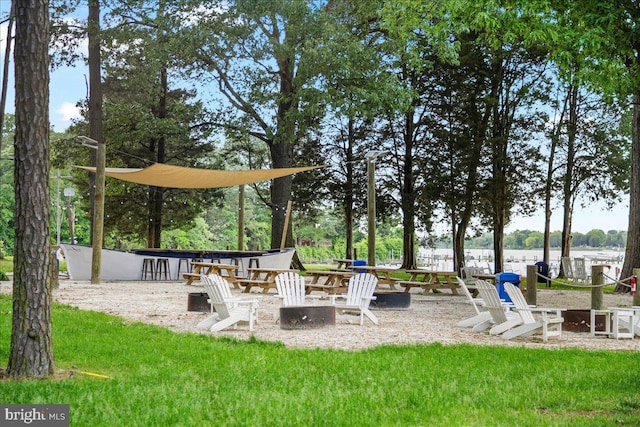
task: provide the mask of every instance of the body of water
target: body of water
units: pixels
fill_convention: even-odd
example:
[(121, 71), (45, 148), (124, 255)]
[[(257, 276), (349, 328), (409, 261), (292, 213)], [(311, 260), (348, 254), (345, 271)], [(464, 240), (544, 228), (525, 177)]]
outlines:
[[(584, 258), (587, 269), (590, 269), (592, 264), (606, 264), (611, 266), (611, 271), (614, 275), (621, 268), (624, 254), (624, 249), (618, 251), (608, 250), (572, 250), (570, 254), (571, 258)], [(506, 249), (504, 253), (504, 270), (513, 272), (522, 275), (526, 275), (526, 267), (543, 260), (543, 250), (514, 250)], [(435, 249), (433, 250), (421, 250), (419, 256), (419, 267), (446, 271), (453, 269), (453, 253), (451, 249)], [(471, 249), (464, 252), (467, 266), (481, 267), (493, 271), (494, 267), (493, 251), (486, 249)], [(561, 255), (560, 250), (551, 250), (549, 262), (553, 278), (559, 271)]]

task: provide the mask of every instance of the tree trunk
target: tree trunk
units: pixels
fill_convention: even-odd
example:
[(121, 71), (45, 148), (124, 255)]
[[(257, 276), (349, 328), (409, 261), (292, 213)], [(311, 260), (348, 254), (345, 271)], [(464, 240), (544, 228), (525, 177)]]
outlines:
[(347, 167), (347, 180), (345, 184), (346, 189), (344, 205), (345, 231), (346, 246), (345, 255), (347, 259), (354, 259), (355, 255), (354, 250), (354, 241), (353, 230), (354, 224), (353, 201), (353, 167), (348, 162)]
[[(572, 85), (569, 89), (569, 122), (567, 125), (567, 152), (566, 169), (563, 187), (563, 224), (561, 248), (561, 257), (570, 257), (571, 242), (572, 238), (571, 231), (572, 227), (573, 193), (573, 178), (575, 155), (575, 143), (577, 132), (577, 103), (578, 87)], [(566, 277), (561, 264), (559, 277)]]
[(454, 263), (454, 270), (460, 274), (461, 269), (466, 263), (464, 251), (465, 246), (464, 244), (464, 240), (466, 232), (466, 228), (453, 224), (453, 241)]
[(494, 217), (493, 225), (494, 229), (493, 236), (493, 242), (495, 258), (494, 267), (494, 272), (498, 273), (503, 271), (504, 261), (504, 225), (505, 221), (504, 220), (505, 216), (504, 215), (503, 203), (499, 201), (498, 205), (502, 207), (498, 210), (503, 214), (499, 214)]
[(412, 197), (407, 197), (402, 199), (403, 211), (403, 260), (401, 268), (406, 269), (415, 269), (417, 265), (415, 241), (416, 240), (415, 233), (415, 195)]
[(91, 284), (99, 284), (101, 276), (101, 259), (104, 236), (104, 212), (105, 184), (104, 170), (106, 159), (105, 147), (102, 134), (102, 120), (103, 116), (102, 105), (102, 98), (100, 42), (100, 6), (98, 0), (89, 0), (88, 31), (89, 42), (88, 51), (89, 79), (90, 83), (89, 106), (89, 137), (98, 142), (95, 157), (96, 173), (94, 177), (93, 196), (91, 200), (93, 204), (91, 228), (92, 257)]
[(551, 140), (549, 158), (547, 168), (547, 173), (545, 185), (544, 196), (545, 206), (544, 210), (545, 222), (543, 248), (543, 262), (550, 264), (550, 223), (552, 214), (551, 205), (553, 182), (553, 176), (555, 155), (566, 110), (568, 97), (565, 97), (559, 120), (551, 136)]
[(415, 178), (413, 172), (413, 156), (415, 132), (414, 117), (414, 109), (412, 108), (405, 116), (404, 149), (405, 153), (404, 155), (401, 198), (401, 204), (403, 219), (403, 260), (401, 268), (408, 269), (415, 269), (417, 264), (415, 242), (415, 201), (416, 197), (415, 186)]
[(34, 0), (29, 2), (16, 2), (15, 77), (15, 96), (16, 126), (14, 172), (15, 182), (15, 236), (12, 332), (7, 374), (11, 376), (46, 376), (54, 373), (51, 321), (51, 284), (49, 278), (50, 241), (49, 228), (49, 68), (49, 21), (48, 0)]
[[(278, 178), (273, 180), (271, 187), (271, 203), (272, 217), (271, 248), (279, 248), (281, 243), (284, 230), (286, 211), (289, 200), (291, 200), (292, 182), (292, 176)], [(293, 145), (289, 142), (285, 141), (272, 144), (271, 149), (271, 155), (274, 168), (286, 168), (291, 167), (292, 149)], [(292, 233), (292, 228), (290, 224), (286, 231), (287, 235), (285, 242), (285, 246), (292, 247), (294, 243)]]
[[(632, 140), (630, 174), (630, 195), (629, 218), (628, 231), (624, 262), (621, 274), (622, 278), (630, 277), (633, 273), (633, 268), (640, 266), (640, 107), (640, 93), (633, 95)], [(622, 287), (617, 286), (615, 291), (623, 291)]]
[(355, 259), (353, 227), (354, 229), (354, 212), (353, 208), (354, 200), (354, 172), (353, 167), (355, 139), (354, 120), (350, 117), (348, 121), (348, 136), (346, 152), (346, 168), (345, 191), (344, 209), (345, 221), (345, 255), (346, 259)]

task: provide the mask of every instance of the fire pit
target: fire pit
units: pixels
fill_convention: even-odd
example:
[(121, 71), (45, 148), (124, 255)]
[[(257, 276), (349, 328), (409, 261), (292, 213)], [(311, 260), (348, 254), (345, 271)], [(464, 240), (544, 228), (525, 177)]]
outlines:
[[(564, 322), (562, 327), (563, 331), (576, 332), (590, 332), (590, 322), (591, 324), (590, 316), (591, 310), (570, 309), (562, 312)], [(596, 315), (595, 331), (605, 331), (605, 315)]]
[(321, 328), (328, 325), (335, 325), (335, 307), (328, 305), (326, 306), (293, 306), (280, 308), (280, 328), (285, 330), (302, 329), (310, 329)]
[(371, 301), (370, 306), (371, 309), (384, 310), (408, 310), (411, 302), (411, 294), (407, 292), (373, 292), (376, 299)]
[(188, 304), (187, 311), (210, 312), (212, 307), (208, 301), (208, 295), (205, 293), (188, 293)]

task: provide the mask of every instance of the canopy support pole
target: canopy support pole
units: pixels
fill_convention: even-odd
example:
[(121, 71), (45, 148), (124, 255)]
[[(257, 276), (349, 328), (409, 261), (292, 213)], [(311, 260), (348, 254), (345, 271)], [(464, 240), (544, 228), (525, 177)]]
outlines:
[(287, 207), (285, 219), (282, 236), (281, 240), (281, 244), (280, 248), (284, 250), (286, 243), (287, 232), (289, 223), (292, 204), (292, 200), (288, 200)]
[(238, 212), (238, 250), (244, 250), (244, 212), (245, 190), (245, 185), (239, 185)]

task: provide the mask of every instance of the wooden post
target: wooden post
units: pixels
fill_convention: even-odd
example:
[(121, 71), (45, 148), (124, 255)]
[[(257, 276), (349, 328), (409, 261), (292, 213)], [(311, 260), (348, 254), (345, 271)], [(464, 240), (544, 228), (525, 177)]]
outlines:
[(529, 305), (537, 305), (537, 267), (534, 265), (527, 265), (526, 290), (526, 300)]
[(592, 287), (591, 309), (599, 310), (603, 309), (603, 290), (604, 278), (603, 274), (604, 270), (604, 265), (593, 265), (591, 269)]
[[(635, 306), (640, 306), (640, 292), (637, 292), (637, 290), (635, 295), (633, 295), (633, 301), (632, 305)], [(640, 276), (640, 268), (635, 268), (632, 270), (632, 274), (637, 277)]]
[(284, 226), (282, 235), (281, 244), (280, 248), (283, 249), (285, 248), (287, 235), (288, 227), (289, 223), (292, 204), (292, 200), (289, 200), (287, 206), (287, 207)]
[(56, 245), (57, 246), (50, 246), (49, 265), (49, 276), (52, 289), (59, 289), (59, 271), (57, 255), (57, 251), (60, 247)]
[(239, 185), (238, 208), (238, 241), (237, 239), (238, 244), (237, 249), (241, 252), (244, 248), (244, 212), (245, 190), (245, 185)]
[(376, 264), (376, 249), (375, 245), (376, 235), (376, 222), (375, 183), (375, 156), (367, 156), (367, 206), (368, 228), (368, 247), (367, 264), (374, 267)]

